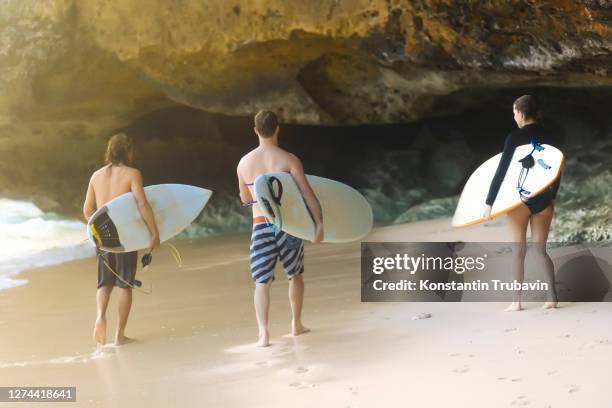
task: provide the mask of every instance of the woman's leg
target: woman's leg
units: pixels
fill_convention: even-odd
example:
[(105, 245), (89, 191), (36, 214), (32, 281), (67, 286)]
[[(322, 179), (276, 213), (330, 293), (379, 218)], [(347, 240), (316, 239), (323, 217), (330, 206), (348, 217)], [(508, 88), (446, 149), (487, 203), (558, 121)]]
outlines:
[[(531, 214), (526, 205), (521, 205), (508, 213), (508, 217), (511, 236), (513, 261), (512, 264), (512, 270), (515, 282), (523, 283), (524, 279), (524, 262), (526, 254), (526, 236), (527, 228)], [(513, 301), (506, 311), (517, 311), (522, 310), (520, 297), (522, 292), (518, 290), (514, 292)]]
[(546, 209), (532, 216), (530, 222), (532, 237), (538, 258), (543, 266), (549, 283), (549, 290), (547, 296), (547, 300), (544, 305), (544, 308), (555, 308), (557, 305), (557, 295), (555, 287), (555, 282), (554, 265), (546, 250), (546, 244), (550, 228), (554, 213), (554, 202), (546, 208)]

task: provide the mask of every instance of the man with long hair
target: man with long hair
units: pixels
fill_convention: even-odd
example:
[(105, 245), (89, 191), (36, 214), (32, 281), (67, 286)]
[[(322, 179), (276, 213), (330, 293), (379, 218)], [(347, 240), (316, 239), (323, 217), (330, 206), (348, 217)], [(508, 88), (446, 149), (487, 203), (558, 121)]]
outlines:
[[(108, 143), (105, 158), (105, 166), (94, 172), (90, 180), (83, 209), (84, 217), (88, 219), (100, 208), (113, 199), (125, 193), (132, 192), (136, 201), (141, 215), (150, 231), (151, 237), (149, 252), (160, 245), (159, 234), (154, 215), (145, 195), (141, 173), (138, 169), (131, 167), (133, 160), (133, 146), (131, 140), (122, 132), (111, 137)], [(115, 340), (115, 346), (123, 345), (133, 340), (125, 336), (125, 329), (131, 308), (132, 302), (132, 290), (135, 280), (138, 258), (137, 252), (121, 253), (111, 253), (99, 250), (97, 257), (98, 262), (97, 307), (97, 316), (94, 329), (94, 338), (99, 348), (106, 343), (106, 311), (113, 286), (119, 287), (118, 319)]]

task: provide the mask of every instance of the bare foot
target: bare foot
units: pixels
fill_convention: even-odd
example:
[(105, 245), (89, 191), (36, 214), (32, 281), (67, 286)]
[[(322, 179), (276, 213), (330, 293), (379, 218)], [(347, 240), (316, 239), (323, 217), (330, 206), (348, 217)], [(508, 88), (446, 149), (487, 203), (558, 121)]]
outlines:
[(96, 320), (93, 333), (93, 336), (98, 346), (99, 347), (103, 346), (106, 342), (106, 320), (105, 318), (101, 318)]
[(117, 347), (121, 346), (134, 342), (135, 340), (131, 338), (129, 338), (125, 336), (120, 336), (116, 337), (114, 345)]
[(256, 346), (261, 347), (267, 347), (270, 345), (269, 340), (269, 335), (267, 329), (266, 331), (260, 332), (259, 338), (256, 344)]
[(513, 302), (503, 311), (508, 311), (506, 312), (513, 311), (519, 311), (523, 310), (520, 302)]
[(296, 336), (310, 332), (310, 329), (307, 328), (303, 326), (301, 322), (300, 323), (296, 323), (292, 322), (292, 327), (291, 334), (294, 336)]
[(542, 307), (544, 309), (556, 309), (557, 307), (557, 302), (547, 301), (549, 302), (545, 302)]

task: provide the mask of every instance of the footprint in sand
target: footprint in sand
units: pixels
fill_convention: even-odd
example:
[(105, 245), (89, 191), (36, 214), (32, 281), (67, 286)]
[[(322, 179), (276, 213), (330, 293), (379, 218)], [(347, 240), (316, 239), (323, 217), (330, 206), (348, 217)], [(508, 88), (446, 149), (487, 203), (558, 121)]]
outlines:
[(527, 400), (525, 396), (519, 396), (519, 397), (511, 402), (511, 405), (514, 406), (526, 406), (530, 404), (529, 400)]
[(310, 346), (300, 345), (294, 345), (296, 346), (288, 347), (284, 347), (280, 349), (277, 351), (272, 352), (273, 357), (274, 356), (283, 356), (292, 353), (299, 352), (307, 350)]
[[(238, 354), (255, 353), (253, 352), (260, 353), (269, 353), (272, 347), (257, 347), (255, 343), (247, 343), (243, 344), (234, 346), (226, 348), (223, 352), (230, 354)], [(269, 345), (274, 346), (274, 342)]]
[(301, 374), (308, 372), (309, 372), (309, 369), (305, 367), (297, 367), (295, 371), (296, 373)]
[(289, 386), (294, 388), (303, 389), (314, 388), (315, 386), (315, 384), (308, 383), (304, 382), (293, 382), (289, 384)]

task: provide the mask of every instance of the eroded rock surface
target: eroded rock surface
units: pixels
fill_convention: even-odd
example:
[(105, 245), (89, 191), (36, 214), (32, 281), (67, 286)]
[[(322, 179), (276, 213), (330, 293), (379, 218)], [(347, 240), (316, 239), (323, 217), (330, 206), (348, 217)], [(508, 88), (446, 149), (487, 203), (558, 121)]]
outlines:
[(184, 104), (211, 112), (246, 116), (265, 106), (279, 111), (284, 121), (307, 124), (342, 124), (402, 122), (463, 109), (474, 102), (464, 97), (464, 103), (443, 104), (445, 97), (461, 89), (546, 85), (578, 86), (608, 84), (612, 47), (612, 7), (604, 1), (519, 1), (459, 2), (447, 0), (324, 0), (317, 2), (274, 0), (263, 2), (236, 0), (153, 2), (146, 0), (52, 0), (43, 2), (32, 0), (7, 0), (0, 11), (0, 65), (3, 77), (0, 93), (0, 114), (5, 125), (17, 117), (33, 120), (104, 122), (111, 126), (166, 104)]
[[(518, 0), (514, 1), (460, 2), (448, 0), (323, 0), (317, 1), (189, 0), (162, 2), (146, 0), (2, 0), (0, 7), (0, 192), (48, 198), (48, 208), (78, 208), (79, 192), (63, 193), (72, 185), (81, 185), (99, 161), (106, 136), (156, 111), (187, 106), (208, 112), (245, 117), (264, 107), (278, 111), (284, 123), (330, 125), (404, 123), (461, 112), (496, 101), (499, 90), (510, 88), (609, 86), (612, 82), (609, 73), (612, 60), (612, 7), (606, 0), (558, 1)], [(458, 174), (466, 170), (461, 147), (450, 152), (457, 155), (447, 164)], [(222, 150), (217, 129), (204, 127), (199, 136)], [(450, 191), (461, 181), (458, 176), (442, 188)]]

